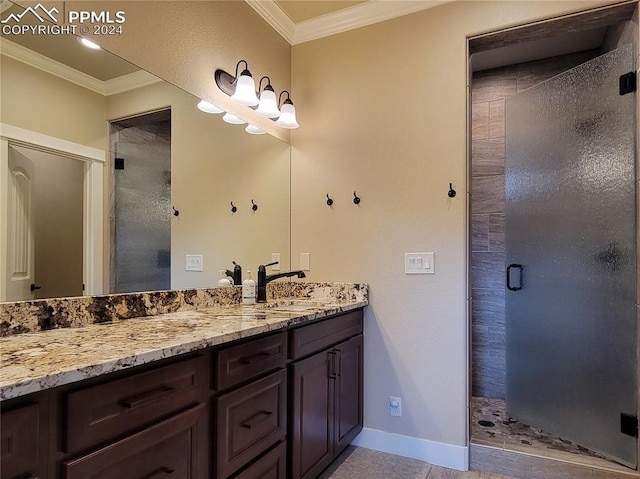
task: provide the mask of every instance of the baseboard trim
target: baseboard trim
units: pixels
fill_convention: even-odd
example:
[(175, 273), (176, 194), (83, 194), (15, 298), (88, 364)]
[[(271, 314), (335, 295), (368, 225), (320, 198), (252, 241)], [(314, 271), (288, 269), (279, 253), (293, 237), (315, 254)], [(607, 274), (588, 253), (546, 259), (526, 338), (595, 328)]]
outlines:
[(436, 465), (462, 471), (467, 471), (469, 467), (469, 448), (397, 434), (369, 428), (363, 428), (362, 432), (353, 440), (352, 445), (420, 460)]

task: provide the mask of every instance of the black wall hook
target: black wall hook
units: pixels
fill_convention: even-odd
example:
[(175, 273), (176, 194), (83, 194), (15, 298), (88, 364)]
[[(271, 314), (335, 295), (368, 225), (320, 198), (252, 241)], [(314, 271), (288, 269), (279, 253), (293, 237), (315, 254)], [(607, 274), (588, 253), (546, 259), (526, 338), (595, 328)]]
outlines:
[(353, 200), (354, 204), (358, 205), (361, 201), (361, 200), (357, 195), (355, 190), (354, 193), (354, 198)]
[(255, 204), (253, 198), (251, 201), (252, 205), (252, 209), (254, 212), (258, 210), (258, 205)]
[(449, 188), (448, 195), (450, 198), (454, 198), (456, 196), (456, 192), (452, 187), (452, 183), (450, 183)]
[(231, 211), (233, 213), (237, 212), (237, 207), (232, 203), (234, 202), (230, 202), (231, 206), (232, 206)]
[(172, 204), (173, 214), (175, 216), (179, 216), (180, 213), (179, 212)]
[(328, 206), (332, 206), (334, 202), (334, 200), (330, 198), (328, 192), (327, 195), (327, 200), (326, 202)]

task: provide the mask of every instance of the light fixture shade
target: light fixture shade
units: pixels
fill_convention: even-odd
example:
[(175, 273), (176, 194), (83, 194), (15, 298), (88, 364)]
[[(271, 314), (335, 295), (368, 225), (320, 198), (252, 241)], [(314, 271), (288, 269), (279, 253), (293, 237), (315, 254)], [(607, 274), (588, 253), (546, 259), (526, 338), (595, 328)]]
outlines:
[(247, 133), (255, 135), (261, 135), (266, 133), (265, 131), (254, 125), (250, 124), (249, 123), (245, 129)]
[(259, 100), (256, 95), (254, 79), (250, 75), (246, 69), (238, 78), (236, 84), (235, 92), (231, 95), (231, 99), (237, 103), (246, 106), (255, 106), (259, 104)]
[(225, 122), (232, 124), (245, 124), (246, 122), (235, 115), (231, 113), (227, 112), (222, 118)]
[(276, 118), (280, 115), (280, 111), (278, 108), (275, 92), (269, 89), (264, 89), (260, 96), (260, 102), (258, 107), (256, 111), (255, 111), (257, 115), (268, 118)]
[(283, 104), (281, 108), (281, 112), (280, 116), (276, 122), (275, 122), (279, 127), (287, 129), (295, 129), (300, 126), (296, 119), (295, 108), (292, 103), (287, 101)]
[(79, 37), (77, 37), (79, 42), (80, 43), (86, 47), (90, 48), (91, 49), (100, 50), (101, 48), (99, 45), (92, 41), (85, 38)]
[(223, 111), (225, 110), (219, 108), (215, 105), (212, 103), (208, 102), (204, 100), (202, 100), (197, 104), (197, 108), (202, 111), (206, 113), (213, 114), (217, 114), (225, 112)]

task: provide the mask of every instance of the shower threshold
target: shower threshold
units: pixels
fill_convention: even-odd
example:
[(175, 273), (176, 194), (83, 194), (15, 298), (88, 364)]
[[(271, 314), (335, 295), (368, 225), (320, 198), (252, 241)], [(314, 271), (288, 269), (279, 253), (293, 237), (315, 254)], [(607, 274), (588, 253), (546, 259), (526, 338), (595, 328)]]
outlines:
[(629, 473), (637, 472), (610, 460), (584, 447), (535, 427), (530, 426), (516, 419), (510, 417), (506, 412), (505, 400), (473, 397), (471, 401), (471, 444), (486, 446), (579, 464), (592, 467)]

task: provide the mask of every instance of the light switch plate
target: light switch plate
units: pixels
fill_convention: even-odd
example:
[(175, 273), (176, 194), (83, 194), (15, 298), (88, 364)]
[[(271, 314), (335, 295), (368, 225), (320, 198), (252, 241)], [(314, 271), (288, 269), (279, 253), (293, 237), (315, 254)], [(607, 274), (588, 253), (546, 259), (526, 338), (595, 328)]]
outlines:
[(187, 254), (186, 257), (186, 271), (190, 271), (203, 272), (203, 255)]
[(271, 262), (278, 262), (278, 264), (276, 264), (271, 267), (272, 271), (279, 271), (281, 270), (281, 266), (280, 262), (281, 258), (281, 254), (279, 253), (272, 253), (271, 256)]
[(310, 253), (300, 253), (300, 260), (299, 264), (302, 271), (309, 271), (310, 269)]
[(434, 263), (434, 252), (426, 252), (424, 253), (405, 253), (405, 274), (435, 274)]

